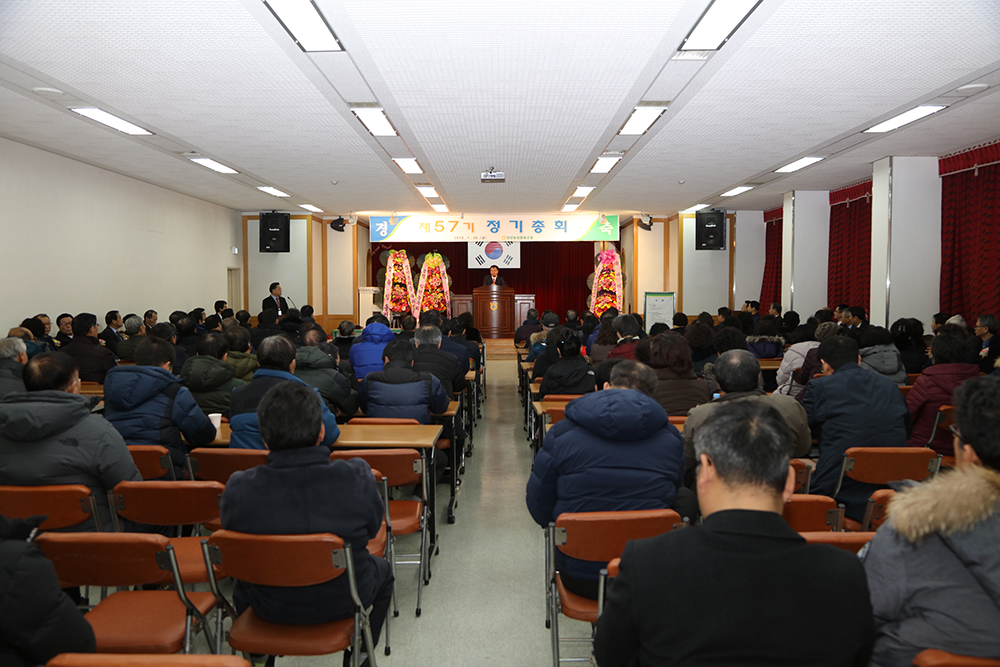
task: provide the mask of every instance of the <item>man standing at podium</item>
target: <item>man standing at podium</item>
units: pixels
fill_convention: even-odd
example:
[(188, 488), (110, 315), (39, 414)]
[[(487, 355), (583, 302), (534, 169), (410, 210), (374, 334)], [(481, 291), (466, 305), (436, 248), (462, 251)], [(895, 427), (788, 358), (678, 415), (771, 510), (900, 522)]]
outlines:
[(486, 286), (492, 285), (503, 286), (507, 286), (507, 285), (504, 279), (498, 275), (499, 269), (497, 265), (492, 265), (489, 270), (491, 275), (484, 277), (483, 285)]

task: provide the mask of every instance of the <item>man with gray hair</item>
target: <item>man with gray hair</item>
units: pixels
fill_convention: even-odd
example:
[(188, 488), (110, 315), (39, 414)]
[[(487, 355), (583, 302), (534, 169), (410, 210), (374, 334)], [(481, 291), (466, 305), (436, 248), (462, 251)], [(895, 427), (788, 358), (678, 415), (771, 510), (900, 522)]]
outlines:
[(413, 370), (417, 372), (428, 372), (439, 380), (445, 392), (449, 396), (449, 400), (455, 400), (455, 394), (462, 392), (466, 386), (465, 375), (458, 360), (454, 355), (440, 349), (443, 337), (441, 330), (437, 326), (425, 325), (416, 330), (413, 337), (413, 343), (416, 349), (413, 366)]
[(28, 361), (26, 344), (21, 338), (13, 337), (8, 337), (0, 340), (0, 397), (16, 392), (22, 392), (26, 391), (22, 377), (24, 366)]
[[(874, 624), (864, 570), (855, 555), (826, 545), (810, 545), (781, 518), (784, 504), (793, 493), (794, 475), (788, 461), (793, 441), (784, 419), (768, 404), (743, 400), (722, 405), (695, 436), (695, 448), (700, 466), (696, 482), (704, 520), (703, 524), (628, 543), (622, 555), (619, 574), (610, 586), (594, 642), (594, 654), (601, 667), (624, 667), (638, 663), (640, 654), (643, 665), (707, 664), (776, 665), (867, 665), (872, 651)], [(818, 644), (814, 628), (824, 628), (837, 640)]]
[(135, 351), (139, 344), (144, 340), (147, 333), (144, 321), (137, 315), (131, 315), (125, 319), (124, 326), (126, 337), (123, 341), (119, 343), (117, 353), (120, 359), (126, 361), (135, 361)]
[(691, 409), (685, 423), (684, 434), (685, 466), (689, 482), (693, 482), (695, 468), (698, 462), (695, 453), (694, 441), (698, 430), (702, 425), (709, 422), (721, 405), (735, 401), (747, 401), (766, 404), (774, 407), (784, 419), (791, 432), (793, 445), (792, 456), (797, 457), (807, 456), (813, 444), (806, 411), (794, 397), (778, 394), (767, 395), (759, 386), (760, 367), (757, 358), (747, 350), (729, 350), (720, 355), (714, 365), (715, 376), (720, 388), (720, 398)]
[[(653, 396), (657, 382), (655, 371), (637, 361), (623, 360), (615, 365), (602, 391), (585, 394), (567, 404), (564, 418), (550, 429), (536, 458), (526, 491), (528, 509), (535, 522), (544, 527), (565, 512), (623, 511), (673, 508), (693, 520), (697, 517), (697, 505), (679, 496), (683, 472), (683, 442), (677, 430), (669, 421), (667, 414)], [(607, 563), (570, 558), (556, 551), (556, 564), (568, 591), (596, 600), (599, 570)]]

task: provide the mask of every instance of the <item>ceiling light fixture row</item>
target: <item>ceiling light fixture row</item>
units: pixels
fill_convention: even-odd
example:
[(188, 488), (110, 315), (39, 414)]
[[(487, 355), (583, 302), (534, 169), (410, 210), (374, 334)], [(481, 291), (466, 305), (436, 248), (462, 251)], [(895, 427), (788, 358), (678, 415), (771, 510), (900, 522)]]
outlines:
[(315, 2), (308, 0), (263, 0), (266, 6), (303, 52), (328, 52), (342, 51), (343, 49), (332, 29), (326, 21)]

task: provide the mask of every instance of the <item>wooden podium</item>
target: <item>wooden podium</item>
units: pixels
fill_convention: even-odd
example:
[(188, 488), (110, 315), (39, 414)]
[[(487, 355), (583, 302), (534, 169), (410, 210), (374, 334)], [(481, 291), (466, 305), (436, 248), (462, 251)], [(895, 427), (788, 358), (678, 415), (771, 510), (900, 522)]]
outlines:
[(475, 324), (484, 338), (512, 338), (517, 327), (515, 316), (515, 289), (503, 286), (489, 285), (474, 288), (473, 295), (473, 315)]

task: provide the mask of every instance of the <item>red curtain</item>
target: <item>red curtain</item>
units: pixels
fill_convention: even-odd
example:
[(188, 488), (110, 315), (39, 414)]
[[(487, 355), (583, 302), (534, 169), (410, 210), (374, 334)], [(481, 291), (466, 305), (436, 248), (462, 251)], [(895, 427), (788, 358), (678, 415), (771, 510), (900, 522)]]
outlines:
[(765, 262), (759, 302), (763, 305), (781, 301), (782, 248), (783, 208), (777, 208), (764, 212), (765, 230)]
[(828, 305), (846, 304), (852, 306), (863, 306), (867, 311), (870, 301), (871, 257), (871, 180), (856, 185), (830, 192), (829, 258), (828, 271)]
[[(521, 269), (501, 269), (500, 273), (509, 286), (521, 293), (535, 294), (535, 304), (539, 312), (549, 308), (561, 316), (570, 308), (580, 312), (588, 307), (586, 300), (590, 292), (585, 281), (595, 267), (594, 242), (526, 242), (521, 244)], [(467, 242), (452, 242), (448, 243), (395, 243), (395, 249), (404, 249), (413, 257), (436, 249), (450, 260), (448, 274), (452, 281), (452, 291), (456, 294), (471, 294), (474, 288), (482, 285), (489, 272), (487, 268), (468, 268)], [(388, 244), (373, 244), (372, 284), (377, 285), (376, 272), (383, 267), (379, 257), (383, 250), (390, 249)]]
[(1000, 292), (997, 288), (1000, 277), (1000, 163), (1000, 143), (939, 160), (939, 170), (942, 175), (942, 253), (940, 287), (940, 307), (942, 312), (961, 315), (970, 323), (983, 313), (1000, 314)]

